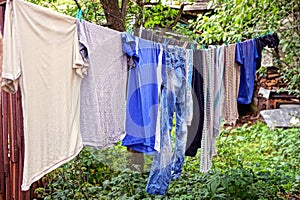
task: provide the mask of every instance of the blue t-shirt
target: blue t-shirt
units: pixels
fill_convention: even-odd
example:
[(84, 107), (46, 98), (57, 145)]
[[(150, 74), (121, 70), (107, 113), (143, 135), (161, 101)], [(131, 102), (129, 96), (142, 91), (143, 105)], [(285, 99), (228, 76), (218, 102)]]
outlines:
[(256, 69), (256, 61), (259, 56), (258, 56), (255, 39), (251, 39), (253, 40), (249, 40), (242, 42), (236, 44), (236, 62), (241, 66), (240, 77), (240, 81), (239, 92), (237, 101), (241, 104), (249, 104), (251, 103), (254, 90), (254, 85)]
[(155, 139), (159, 100), (158, 96), (159, 92), (158, 81), (157, 68), (159, 60), (159, 56), (161, 49), (160, 45), (151, 41), (145, 40), (126, 33), (122, 33), (123, 51), (128, 57), (134, 61), (134, 66), (131, 66), (129, 73), (127, 94), (126, 117), (126, 135), (122, 142), (122, 145), (129, 147), (134, 150), (144, 153), (152, 153), (156, 152), (155, 148)]

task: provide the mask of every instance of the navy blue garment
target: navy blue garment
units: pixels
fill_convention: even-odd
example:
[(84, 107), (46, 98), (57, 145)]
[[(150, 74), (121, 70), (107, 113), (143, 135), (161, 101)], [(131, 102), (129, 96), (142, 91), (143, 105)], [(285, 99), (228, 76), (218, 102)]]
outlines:
[(242, 42), (236, 44), (236, 62), (240, 65), (241, 69), (240, 74), (240, 84), (238, 97), (237, 101), (241, 104), (249, 104), (251, 103), (254, 90), (254, 85), (256, 69), (256, 64), (258, 56), (256, 45), (256, 39), (251, 39), (253, 40), (249, 40)]
[(185, 156), (188, 156), (195, 157), (199, 148), (201, 148), (201, 144), (203, 128), (204, 118), (204, 100), (203, 79), (202, 75), (203, 73), (203, 68), (202, 70), (203, 65), (201, 65), (201, 61), (203, 60), (200, 50), (195, 50), (194, 52), (193, 59), (193, 63), (194, 65), (192, 82), (193, 94), (193, 118), (190, 126), (188, 126), (188, 132), (186, 148)]
[(276, 52), (278, 51), (278, 47), (280, 40), (276, 32), (272, 34), (267, 34), (266, 36), (260, 37), (256, 39), (256, 45), (259, 58), (257, 60), (256, 69), (258, 70), (261, 66), (262, 55), (262, 51), (264, 47), (268, 46), (268, 48), (275, 48)]
[(160, 44), (156, 43), (136, 37), (127, 33), (122, 33), (123, 51), (128, 57), (128, 58), (133, 60), (133, 64), (129, 71), (127, 95), (126, 116), (126, 135), (122, 142), (122, 145), (126, 146), (136, 151), (144, 153), (152, 153), (156, 152), (155, 147), (155, 139), (159, 97), (158, 99), (159, 90), (157, 70), (161, 48)]

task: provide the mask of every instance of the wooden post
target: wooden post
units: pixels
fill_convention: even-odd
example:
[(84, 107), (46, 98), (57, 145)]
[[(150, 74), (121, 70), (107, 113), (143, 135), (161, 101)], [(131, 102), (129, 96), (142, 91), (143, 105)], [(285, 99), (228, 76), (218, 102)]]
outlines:
[(18, 169), (17, 164), (18, 166), (18, 150), (17, 141), (16, 122), (16, 101), (15, 94), (9, 94), (9, 124), (10, 132), (9, 130), (10, 152), (10, 173), (12, 184), (12, 194), (11, 198), (14, 199), (18, 199), (17, 197), (20, 191), (20, 185), (18, 185), (17, 177), (19, 176)]
[[(2, 100), (0, 97), (0, 113), (1, 115), (0, 120), (1, 118), (0, 125), (0, 147), (1, 145), (0, 152), (0, 200), (5, 200), (5, 176), (4, 159), (4, 155), (5, 155), (4, 151), (5, 145), (5, 141), (6, 141), (4, 136), (3, 125), (2, 104)], [(1, 89), (0, 91), (1, 93)]]
[[(33, 198), (30, 195), (30, 190), (26, 192), (21, 192), (21, 187), (23, 172), (24, 150), (24, 138), (23, 123), (22, 104), (20, 88), (16, 94), (9, 94), (5, 92), (1, 91), (0, 87), (0, 111), (1, 116), (0, 129), (0, 195), (0, 200), (28, 200)], [(4, 20), (4, 16), (5, 6), (1, 0), (0, 1), (0, 26), (1, 32), (3, 32)], [(2, 69), (2, 63), (1, 64), (0, 69)], [(31, 190), (35, 190), (32, 187)]]
[(0, 147), (1, 145), (0, 152), (0, 200), (4, 200), (5, 198), (5, 181), (4, 164), (4, 140), (3, 136), (4, 136), (3, 132), (3, 128), (2, 119), (3, 121), (2, 114), (2, 106), (1, 97), (0, 99), (0, 115), (1, 113), (0, 122)]
[[(3, 125), (2, 108), (1, 89), (0, 87), (0, 121), (0, 146), (3, 148), (0, 148), (0, 200), (4, 200), (5, 198), (5, 179), (4, 160), (4, 138)], [(0, 6), (0, 25), (1, 29), (0, 30), (2, 34), (2, 32), (4, 11), (2, 10), (4, 10), (3, 6)], [(0, 56), (2, 56), (2, 41), (1, 40), (0, 49)], [(0, 65), (0, 69), (2, 69), (2, 57), (1, 58)], [(0, 81), (1, 79), (1, 74), (0, 75)], [(1, 73), (2, 71), (3, 70), (0, 70)]]
[[(24, 158), (24, 134), (23, 121), (22, 102), (20, 89), (19, 87), (19, 91), (16, 96), (16, 116), (17, 136), (17, 142), (19, 159), (18, 170), (18, 175), (19, 173), (18, 180), (18, 186), (20, 187), (22, 183), (23, 172)], [(37, 184), (36, 187), (35, 187), (31, 187), (31, 190), (24, 192), (20, 192), (19, 195), (19, 199), (24, 200), (30, 199), (35, 195), (31, 195), (31, 194), (37, 186), (38, 188)]]
[(10, 199), (11, 195), (11, 186), (10, 188), (11, 183), (10, 179), (9, 161), (10, 163), (9, 159), (8, 154), (9, 156), (8, 141), (9, 141), (8, 136), (9, 129), (8, 124), (9, 117), (8, 100), (8, 94), (4, 92), (2, 92), (2, 119), (3, 127), (2, 131), (3, 135), (3, 146), (2, 146), (4, 158), (4, 169), (5, 187), (6, 185), (5, 190), (6, 198), (4, 199)]
[[(3, 150), (4, 140), (3, 127), (2, 118), (3, 120), (2, 113), (2, 106), (1, 91), (1, 87), (0, 90), (0, 116), (1, 114), (0, 121), (0, 146), (2, 146), (2, 148), (0, 148), (0, 200), (4, 200), (5, 198), (5, 181), (4, 164), (4, 148)], [(4, 22), (3, 18), (4, 14), (4, 10), (3, 6), (0, 6), (0, 28), (1, 34), (3, 30), (2, 29)], [(2, 69), (2, 59), (1, 57), (0, 68), (1, 69)], [(2, 50), (2, 43), (1, 45), (1, 52)], [(0, 81), (1, 79), (1, 74), (0, 75)], [(3, 70), (0, 70), (1, 73), (2, 71)], [(2, 52), (1, 53), (2, 55)]]

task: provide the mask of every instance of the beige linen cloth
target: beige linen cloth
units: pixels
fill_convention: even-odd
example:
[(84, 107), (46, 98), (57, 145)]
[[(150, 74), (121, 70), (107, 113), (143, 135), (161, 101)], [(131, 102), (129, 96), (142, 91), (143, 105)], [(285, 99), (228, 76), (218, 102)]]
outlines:
[(237, 101), (239, 89), (240, 79), (240, 69), (239, 65), (235, 62), (235, 58), (236, 44), (231, 44), (225, 47), (225, 69), (224, 74), (225, 96), (223, 110), (223, 117), (225, 122), (231, 125), (234, 125), (239, 116), (238, 112)]
[(80, 87), (82, 78), (81, 67), (83, 63), (82, 59), (79, 53), (79, 47), (75, 19), (36, 5), (20, 0), (7, 1), (5, 17), (3, 69), (2, 75), (3, 77), (2, 86), (4, 90), (11, 92), (16, 92), (18, 83), (21, 87), (23, 112), (25, 149), (22, 186), (21, 190), (28, 190), (31, 184), (39, 179), (47, 173), (51, 171), (75, 157), (83, 147), (80, 131), (79, 115), (80, 101)]

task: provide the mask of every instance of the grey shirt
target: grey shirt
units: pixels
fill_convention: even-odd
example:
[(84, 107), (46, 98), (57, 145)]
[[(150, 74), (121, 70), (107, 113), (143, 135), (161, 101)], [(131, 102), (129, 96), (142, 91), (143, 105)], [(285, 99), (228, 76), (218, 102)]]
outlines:
[(125, 102), (126, 98), (127, 59), (122, 50), (121, 33), (83, 20), (81, 21), (77, 20), (78, 35), (80, 46), (80, 52), (86, 64), (88, 65), (87, 76), (83, 79), (81, 87), (80, 122), (83, 144), (100, 148), (108, 147), (121, 140), (125, 132), (125, 116), (126, 106)]

